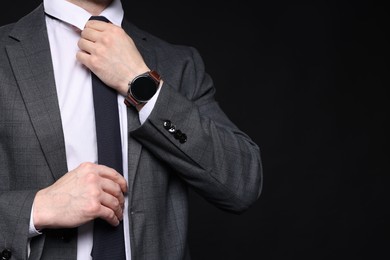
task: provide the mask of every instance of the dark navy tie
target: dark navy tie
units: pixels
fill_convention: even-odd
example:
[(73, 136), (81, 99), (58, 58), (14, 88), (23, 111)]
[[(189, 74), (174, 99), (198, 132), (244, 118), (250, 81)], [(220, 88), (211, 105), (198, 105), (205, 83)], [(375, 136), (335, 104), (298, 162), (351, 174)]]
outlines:
[[(91, 73), (96, 126), (97, 145), (98, 157), (98, 163), (113, 168), (121, 174), (123, 174), (121, 139), (120, 130), (117, 96), (117, 92), (103, 83), (94, 73)], [(94, 220), (93, 248), (91, 254), (94, 260), (126, 260), (123, 227), (122, 220), (119, 225), (115, 227), (100, 219)], [(89, 20), (98, 20), (108, 22), (110, 21), (102, 16), (92, 16)]]

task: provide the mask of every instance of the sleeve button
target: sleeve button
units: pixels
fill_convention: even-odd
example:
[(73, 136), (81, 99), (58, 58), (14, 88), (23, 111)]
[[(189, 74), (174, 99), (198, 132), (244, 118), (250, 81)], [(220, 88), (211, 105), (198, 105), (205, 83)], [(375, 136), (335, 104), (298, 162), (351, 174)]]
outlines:
[(178, 129), (174, 135), (175, 140), (176, 139), (180, 139), (182, 137), (183, 133), (179, 130)]
[(172, 124), (171, 121), (167, 120), (165, 121), (164, 121), (163, 125), (166, 130), (169, 130), (170, 129)]
[(10, 250), (8, 249), (4, 249), (1, 254), (1, 260), (9, 260), (11, 258), (12, 254)]
[(187, 141), (187, 137), (186, 134), (182, 134), (179, 139), (179, 142), (183, 144), (184, 143)]
[(172, 134), (176, 132), (176, 128), (175, 125), (171, 125), (171, 127), (167, 130)]

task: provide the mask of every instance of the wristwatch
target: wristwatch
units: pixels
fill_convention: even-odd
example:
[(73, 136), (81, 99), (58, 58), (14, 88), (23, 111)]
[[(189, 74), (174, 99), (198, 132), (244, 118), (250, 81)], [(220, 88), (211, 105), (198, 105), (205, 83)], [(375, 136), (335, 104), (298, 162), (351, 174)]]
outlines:
[(154, 95), (157, 91), (159, 87), (161, 79), (160, 75), (156, 71), (152, 70), (135, 77), (129, 84), (129, 87), (127, 95), (124, 102), (128, 106), (138, 106), (149, 101)]

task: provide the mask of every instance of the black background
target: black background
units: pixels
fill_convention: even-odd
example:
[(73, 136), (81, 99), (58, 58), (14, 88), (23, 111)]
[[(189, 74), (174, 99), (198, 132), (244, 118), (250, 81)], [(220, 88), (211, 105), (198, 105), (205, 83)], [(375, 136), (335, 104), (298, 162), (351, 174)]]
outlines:
[[(235, 215), (219, 210), (195, 194), (191, 193), (189, 246), (195, 260), (222, 259), (263, 259), (267, 260), (314, 259), (390, 259), (389, 196), (389, 181), (387, 133), (388, 101), (388, 29), (385, 24), (388, 13), (383, 4), (367, 1), (316, 1), (304, 3), (291, 1), (218, 2), (180, 1), (152, 1), (124, 1), (124, 7), (131, 20), (140, 27), (173, 43), (191, 45), (199, 50), (206, 64), (206, 70), (213, 76), (217, 91), (217, 98), (228, 116), (261, 147), (264, 169), (264, 186), (262, 195), (256, 204), (242, 215)], [(7, 2), (11, 9), (2, 7), (0, 24), (12, 22), (34, 8), (40, 1), (18, 1)]]

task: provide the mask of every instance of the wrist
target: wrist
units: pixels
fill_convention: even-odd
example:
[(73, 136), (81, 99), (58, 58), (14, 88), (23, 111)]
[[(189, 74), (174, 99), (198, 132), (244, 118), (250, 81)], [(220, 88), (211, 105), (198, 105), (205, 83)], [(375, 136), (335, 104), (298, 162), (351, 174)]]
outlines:
[(45, 206), (45, 205), (49, 205), (47, 201), (45, 201), (45, 197), (47, 197), (46, 193), (46, 189), (45, 189), (38, 191), (36, 195), (33, 203), (32, 214), (32, 220), (33, 225), (37, 231), (39, 231), (51, 226), (51, 222), (50, 222), (53, 218), (50, 209)]
[(33, 205), (31, 217), (32, 223), (35, 229), (38, 230), (42, 230), (43, 228), (43, 223), (41, 215), (40, 217), (40, 212), (39, 208), (42, 192), (42, 190), (41, 190), (37, 192), (37, 193), (34, 200)]
[(133, 106), (139, 111), (143, 106), (147, 102), (154, 96), (160, 85), (161, 79), (160, 75), (156, 71), (152, 70), (141, 74), (135, 77), (128, 85), (128, 90), (125, 99), (125, 104), (128, 106)]

